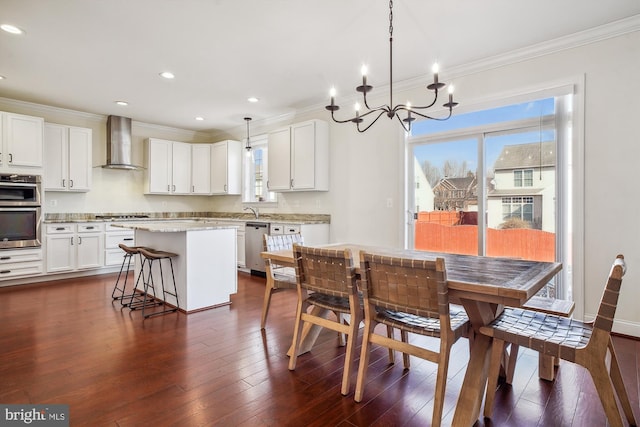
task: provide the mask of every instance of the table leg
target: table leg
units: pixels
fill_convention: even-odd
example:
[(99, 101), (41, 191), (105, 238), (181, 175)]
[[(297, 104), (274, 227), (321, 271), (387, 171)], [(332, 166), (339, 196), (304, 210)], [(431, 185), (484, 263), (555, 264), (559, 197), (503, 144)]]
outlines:
[[(318, 337), (322, 329), (321, 326), (305, 322), (302, 328), (300, 349), (298, 356), (310, 351)], [(320, 317), (327, 318), (330, 312), (330, 311), (320, 307), (314, 306), (311, 312), (312, 315)], [(290, 357), (293, 353), (293, 349), (291, 346), (286, 354)]]

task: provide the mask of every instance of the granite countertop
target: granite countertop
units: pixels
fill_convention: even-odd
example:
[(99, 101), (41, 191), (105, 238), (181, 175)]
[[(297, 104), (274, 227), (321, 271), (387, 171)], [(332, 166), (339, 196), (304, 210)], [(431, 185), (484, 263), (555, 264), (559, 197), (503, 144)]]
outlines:
[(231, 225), (222, 225), (208, 224), (204, 222), (196, 221), (168, 221), (164, 221), (124, 222), (119, 222), (112, 225), (115, 227), (153, 232), (175, 232), (198, 231), (207, 230), (230, 229), (237, 229), (237, 226)]
[[(124, 222), (128, 223), (170, 221), (215, 222), (256, 222), (286, 224), (330, 224), (330, 215), (326, 214), (262, 214), (256, 219), (254, 215), (242, 213), (230, 212), (156, 212), (154, 213), (65, 213), (45, 214), (44, 223), (74, 222)], [(105, 219), (104, 216), (113, 216)]]

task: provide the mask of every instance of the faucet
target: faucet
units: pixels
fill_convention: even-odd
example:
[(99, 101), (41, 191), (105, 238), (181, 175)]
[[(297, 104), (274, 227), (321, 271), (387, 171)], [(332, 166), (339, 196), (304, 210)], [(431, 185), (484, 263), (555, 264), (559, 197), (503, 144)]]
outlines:
[(243, 210), (251, 210), (253, 213), (255, 217), (255, 219), (259, 219), (259, 208), (248, 207), (244, 207)]

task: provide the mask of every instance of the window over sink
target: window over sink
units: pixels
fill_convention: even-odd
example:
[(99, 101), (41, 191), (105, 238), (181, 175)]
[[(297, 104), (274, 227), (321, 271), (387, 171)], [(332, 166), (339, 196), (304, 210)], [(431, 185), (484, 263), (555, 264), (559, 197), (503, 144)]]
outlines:
[(258, 204), (277, 203), (277, 193), (268, 191), (267, 187), (268, 177), (268, 137), (266, 134), (257, 136), (251, 138), (251, 143), (252, 149), (249, 151), (245, 151), (243, 179), (243, 194), (242, 199), (243, 203), (252, 204)]

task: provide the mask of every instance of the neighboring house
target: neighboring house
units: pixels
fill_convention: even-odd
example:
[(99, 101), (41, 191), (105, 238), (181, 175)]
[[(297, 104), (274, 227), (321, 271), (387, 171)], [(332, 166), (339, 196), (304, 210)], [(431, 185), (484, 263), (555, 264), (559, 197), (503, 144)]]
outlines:
[(494, 165), (494, 188), (488, 190), (488, 228), (498, 228), (501, 223), (510, 218), (518, 218), (529, 222), (533, 228), (551, 232), (555, 232), (555, 199), (556, 157), (555, 142), (538, 142), (532, 143), (504, 146)]
[(415, 183), (416, 187), (415, 192), (415, 200), (416, 212), (430, 210), (434, 205), (434, 193), (431, 186), (418, 160), (414, 155), (414, 161)]
[(476, 211), (477, 211), (477, 184), (475, 174), (469, 172), (466, 177), (447, 178), (443, 178), (433, 187), (434, 197), (434, 210)]

